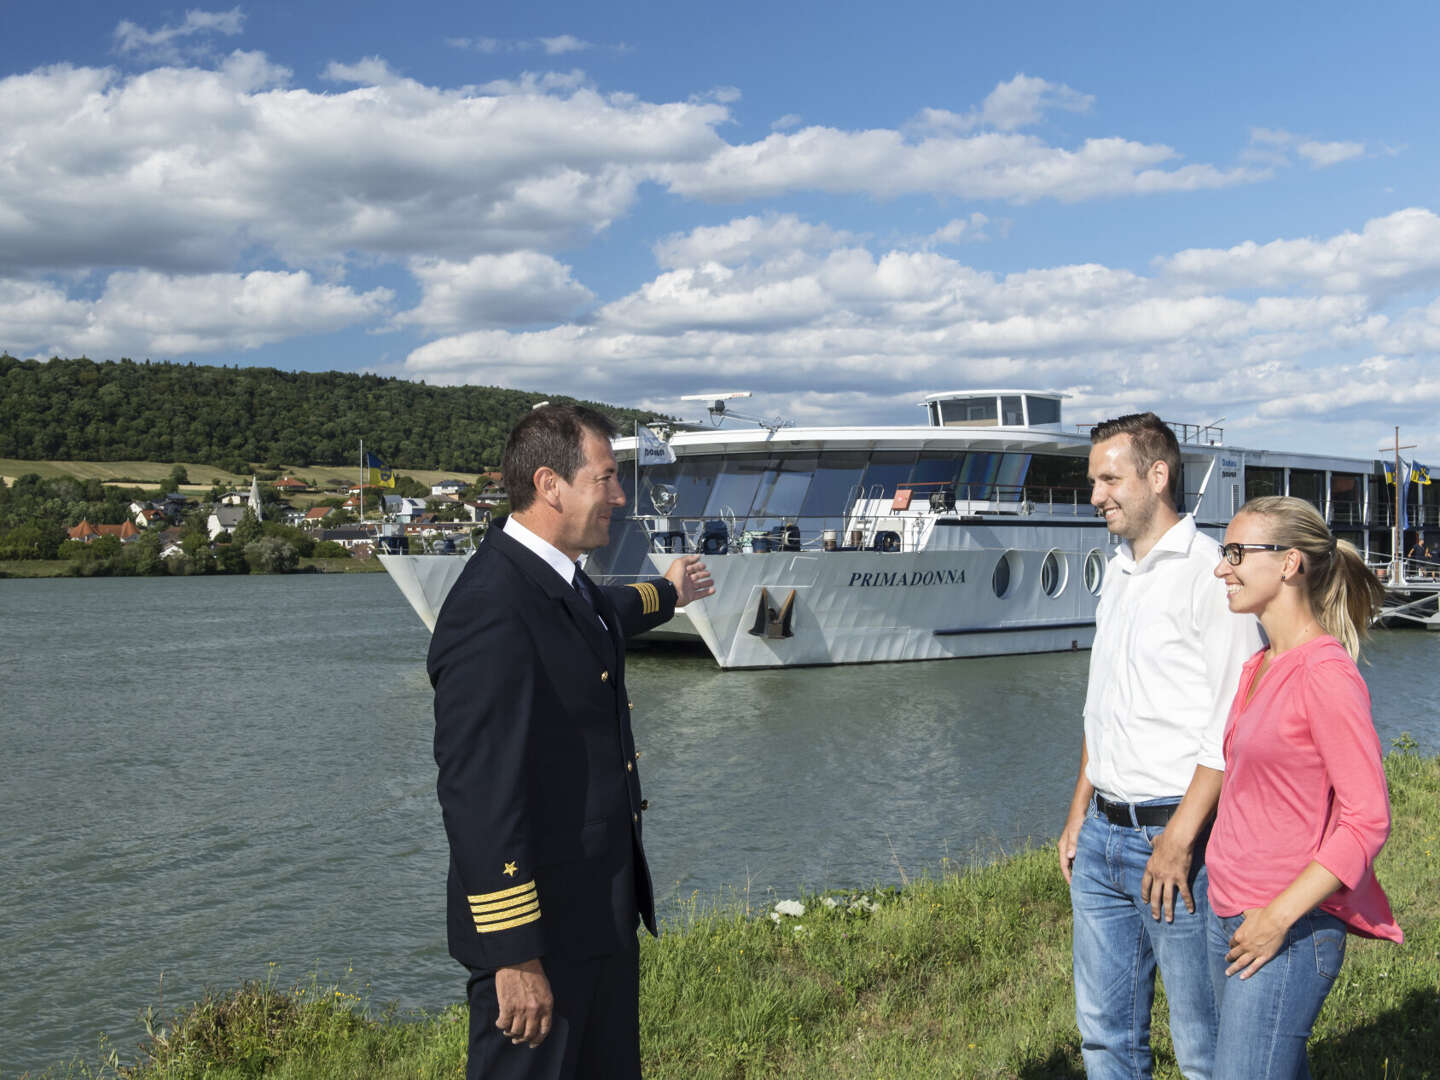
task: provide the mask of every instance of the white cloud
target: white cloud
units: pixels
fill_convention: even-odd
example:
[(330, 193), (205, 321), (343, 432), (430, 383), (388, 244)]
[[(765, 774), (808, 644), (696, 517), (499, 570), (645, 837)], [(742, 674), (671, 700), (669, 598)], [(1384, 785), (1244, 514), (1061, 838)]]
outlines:
[(338, 285), (318, 283), (306, 272), (255, 271), (247, 274), (167, 275), (146, 270), (111, 273), (95, 300), (72, 299), (54, 284), (0, 280), (0, 339), (21, 351), (59, 354), (177, 356), (223, 350), (251, 349), (304, 335), (322, 333), (372, 321), (384, 314), (394, 297), (388, 288), (362, 293)]
[(978, 107), (959, 114), (935, 107), (923, 110), (911, 124), (914, 129), (931, 134), (953, 135), (981, 128), (1006, 131), (1033, 126), (1041, 121), (1046, 111), (1056, 109), (1076, 113), (1090, 112), (1094, 101), (1093, 95), (1080, 93), (1067, 86), (1020, 73), (1008, 82), (998, 84)]
[(1407, 289), (1440, 285), (1440, 216), (1425, 208), (1409, 208), (1367, 222), (1360, 233), (1345, 232), (1324, 240), (1309, 239), (1277, 240), (1262, 245), (1251, 241), (1226, 249), (1190, 249), (1157, 262), (1158, 269), (1177, 279), (1195, 281), (1208, 288), (1316, 289), (1333, 293), (1358, 293), (1379, 299)]
[[(1420, 306), (1382, 313), (1370, 299), (1404, 271), (1433, 261), (1427, 211), (1413, 211), (1368, 223), (1360, 233), (1298, 243), (1342, 251), (1354, 246), (1350, 236), (1393, 255), (1389, 265), (1352, 258), (1344, 279), (1311, 272), (1308, 290), (1291, 289), (1292, 276), (1278, 275), (1281, 292), (1257, 292), (1256, 279), (1222, 260), (1203, 268), (1188, 251), (1159, 262), (1152, 276), (1090, 263), (996, 275), (928, 250), (873, 253), (849, 237), (793, 217), (743, 218), (668, 238), (656, 247), (663, 270), (631, 294), (591, 312), (585, 321), (526, 332), (491, 331), (440, 338), (409, 353), (403, 370), (435, 382), (485, 381), (515, 386), (566, 385), (572, 392), (676, 411), (678, 396), (723, 383), (753, 389), (773, 407), (813, 421), (910, 422), (909, 406), (923, 390), (978, 383), (1057, 386), (1077, 394), (1068, 411), (1080, 421), (1151, 406), (1167, 415), (1201, 422), (1228, 415), (1232, 440), (1262, 433), (1273, 444), (1275, 418), (1300, 417), (1327, 397), (1338, 427), (1314, 436), (1319, 451), (1348, 438), (1365, 440), (1376, 410), (1344, 406), (1347, 379), (1370, 378), (1366, 396), (1384, 395), (1388, 415), (1423, 417), (1440, 405), (1440, 369), (1430, 377), (1440, 345), (1440, 303), (1433, 288)], [(1406, 371), (1419, 398), (1406, 398)], [(1292, 436), (1278, 444), (1301, 449)]]
[(1282, 129), (1256, 127), (1251, 129), (1249, 147), (1242, 156), (1247, 160), (1276, 166), (1293, 165), (1292, 151), (1316, 169), (1323, 168), (1363, 156), (1368, 152), (1365, 142), (1347, 141), (1323, 141), (1303, 137)]
[(147, 61), (174, 62), (208, 55), (210, 46), (205, 38), (215, 34), (234, 36), (243, 32), (245, 17), (240, 7), (223, 12), (187, 11), (184, 21), (176, 26), (164, 26), (156, 30), (148, 30), (128, 20), (122, 20), (113, 32), (115, 52)]
[(925, 246), (933, 246), (939, 244), (953, 244), (983, 242), (989, 239), (985, 229), (990, 219), (983, 213), (973, 212), (968, 219), (962, 218), (953, 219), (926, 238)]
[(525, 251), (476, 256), (463, 264), (439, 259), (414, 259), (409, 267), (423, 287), (423, 298), (417, 307), (394, 317), (396, 326), (417, 325), (432, 333), (452, 333), (484, 327), (512, 327), (566, 319), (595, 300), (592, 292), (572, 279), (571, 269), (547, 255)]
[(851, 243), (853, 236), (826, 226), (807, 223), (794, 214), (744, 217), (718, 226), (701, 226), (686, 233), (667, 236), (656, 244), (654, 250), (657, 261), (662, 267), (696, 266), (708, 263), (735, 265), (750, 262), (763, 262), (779, 257), (792, 256), (807, 252), (825, 251)]
[(1220, 169), (1210, 165), (1173, 165), (1180, 155), (1170, 147), (1115, 138), (1087, 139), (1076, 151), (1054, 146), (1030, 135), (990, 133), (961, 137), (939, 135), (909, 143), (899, 131), (887, 129), (855, 132), (813, 127), (791, 134), (775, 133), (757, 143), (723, 146), (703, 160), (661, 166), (657, 172), (674, 192), (695, 197), (730, 200), (776, 196), (799, 190), (868, 194), (884, 198), (910, 194), (932, 194), (1027, 203), (1047, 197), (1070, 203), (1102, 197), (1217, 188), (1263, 180), (1269, 173), (1251, 168)]
[(1309, 140), (1297, 144), (1297, 152), (1316, 168), (1322, 168), (1355, 158), (1363, 156), (1366, 151), (1365, 144), (1361, 142), (1321, 142)]
[(577, 38), (572, 35), (565, 34), (553, 37), (542, 37), (538, 40), (546, 55), (562, 55), (567, 53), (585, 51), (594, 47), (591, 43)]
[(771, 131), (783, 131), (792, 129), (800, 126), (803, 121), (803, 117), (799, 114), (793, 113), (788, 113), (771, 122)]

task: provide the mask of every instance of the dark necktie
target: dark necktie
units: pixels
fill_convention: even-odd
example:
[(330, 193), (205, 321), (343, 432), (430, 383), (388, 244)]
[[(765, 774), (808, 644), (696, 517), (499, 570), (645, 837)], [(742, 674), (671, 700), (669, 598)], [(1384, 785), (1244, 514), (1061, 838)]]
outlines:
[(602, 628), (608, 629), (608, 625), (599, 613), (595, 600), (594, 587), (577, 562), (573, 582), (574, 587), (586, 605), (595, 615)]
[(583, 600), (592, 610), (596, 610), (594, 594), (590, 583), (577, 561), (575, 565), (573, 585)]

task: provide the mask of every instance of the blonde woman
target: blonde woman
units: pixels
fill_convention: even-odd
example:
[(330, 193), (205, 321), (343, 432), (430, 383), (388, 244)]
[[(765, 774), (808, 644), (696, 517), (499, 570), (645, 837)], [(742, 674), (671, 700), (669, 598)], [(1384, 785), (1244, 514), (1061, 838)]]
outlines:
[(1401, 942), (1402, 935), (1372, 867), (1390, 829), (1388, 795), (1366, 687), (1355, 664), (1360, 640), (1384, 593), (1352, 544), (1334, 539), (1319, 512), (1301, 499), (1273, 496), (1247, 501), (1231, 522), (1216, 575), (1225, 581), (1231, 610), (1257, 614), (1270, 643), (1244, 666), (1224, 736), (1225, 777), (1208, 852), (1211, 974), (1220, 1013), (1214, 1076), (1224, 1078), (1309, 1078), (1305, 1044), (1343, 960), (1347, 932)]

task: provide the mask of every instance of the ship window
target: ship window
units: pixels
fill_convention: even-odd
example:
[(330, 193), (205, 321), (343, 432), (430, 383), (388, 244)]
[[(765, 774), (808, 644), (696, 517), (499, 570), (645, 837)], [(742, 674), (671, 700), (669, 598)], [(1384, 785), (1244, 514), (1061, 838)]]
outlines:
[(1330, 489), (1333, 522), (1337, 525), (1358, 525), (1363, 523), (1363, 493), (1360, 476), (1356, 474), (1332, 473)]
[(1325, 473), (1320, 470), (1311, 470), (1291, 469), (1289, 480), (1289, 495), (1306, 500), (1323, 513), (1324, 505)]
[(1007, 453), (1003, 455), (996, 477), (996, 489), (993, 497), (998, 500), (1019, 501), (1023, 494), (1023, 487), (1031, 456), (1026, 454)]
[(1276, 468), (1267, 468), (1248, 465), (1245, 469), (1245, 494), (1246, 500), (1262, 496), (1277, 495), (1284, 494), (1283, 485), (1283, 470)]
[(793, 518), (799, 514), (804, 503), (817, 463), (816, 454), (806, 454), (782, 458), (764, 473), (754, 503), (754, 514), (776, 518)]
[(1013, 556), (1013, 552), (1006, 552), (999, 559), (992, 574), (992, 589), (997, 597), (1004, 598), (1010, 591), (1013, 577), (1011, 564)]
[(1105, 560), (1100, 551), (1092, 549), (1087, 555), (1084, 567), (1084, 581), (1086, 589), (1093, 595), (1099, 595), (1102, 587), (1105, 568)]
[(961, 500), (988, 500), (992, 498), (992, 485), (1001, 462), (1002, 454), (984, 452), (970, 452), (966, 456), (957, 485), (957, 498)]
[(889, 498), (893, 496), (897, 487), (907, 480), (917, 457), (917, 451), (874, 451), (863, 480), (866, 498)]
[(922, 495), (947, 489), (953, 485), (959, 470), (963, 452), (953, 449), (923, 451), (915, 465), (907, 482), (909, 486), (918, 487)]
[(995, 397), (982, 397), (971, 399), (950, 400), (941, 402), (941, 410), (944, 426), (994, 426), (998, 420), (997, 404)]
[(807, 529), (839, 528), (843, 517), (849, 513), (854, 500), (862, 495), (860, 484), (868, 456), (864, 451), (833, 451), (822, 453), (800, 510), (801, 517), (809, 520), (804, 523)]
[(1041, 570), (1041, 588), (1045, 595), (1056, 598), (1064, 590), (1068, 576), (1068, 565), (1063, 554), (1057, 550), (1051, 550), (1045, 557)]
[(1017, 396), (1005, 396), (1001, 398), (1001, 423), (1005, 426), (1023, 426), (1024, 420), (1022, 409), (1022, 397)]
[(1090, 489), (1087, 476), (1088, 458), (1077, 455), (1037, 455), (1032, 456), (1024, 481), (1027, 489), (1027, 497), (1037, 502), (1049, 502), (1059, 505), (1077, 505), (1088, 504)]
[(723, 470), (716, 478), (704, 511), (704, 516), (711, 519), (732, 513), (737, 520), (746, 518), (754, 501), (762, 477), (772, 462), (768, 457), (758, 456), (748, 458), (742, 457), (731, 458), (724, 463)]
[(1028, 396), (1027, 400), (1028, 420), (1031, 425), (1060, 423), (1060, 401), (1053, 399)]

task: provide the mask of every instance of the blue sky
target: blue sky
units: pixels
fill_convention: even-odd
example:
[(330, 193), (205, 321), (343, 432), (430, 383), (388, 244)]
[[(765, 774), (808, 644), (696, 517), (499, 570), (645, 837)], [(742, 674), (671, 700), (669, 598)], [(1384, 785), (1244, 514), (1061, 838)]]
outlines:
[(749, 388), (762, 409), (804, 422), (916, 422), (921, 393), (971, 384), (1063, 389), (1075, 421), (1149, 407), (1178, 420), (1225, 420), (1231, 442), (1369, 455), (1397, 423), (1421, 447), (1440, 447), (1440, 173), (1435, 132), (1437, 12), (1431, 6), (1219, 5), (1179, 12), (1142, 4), (487, 4), (295, 3), (196, 8), (110, 2), (8, 6), (0, 71), (0, 346), (20, 356), (79, 355), (347, 370), (569, 393), (683, 413), (679, 394)]

